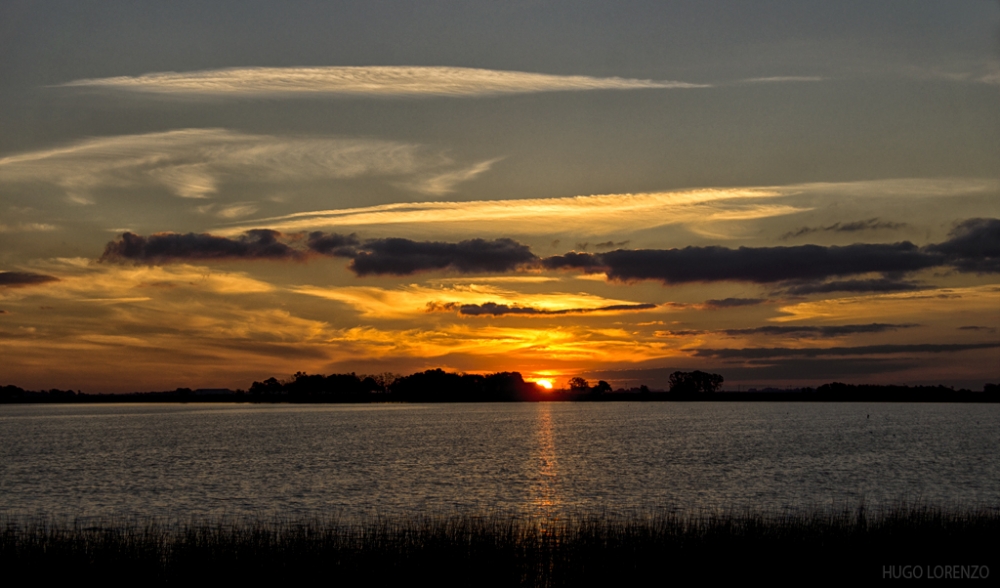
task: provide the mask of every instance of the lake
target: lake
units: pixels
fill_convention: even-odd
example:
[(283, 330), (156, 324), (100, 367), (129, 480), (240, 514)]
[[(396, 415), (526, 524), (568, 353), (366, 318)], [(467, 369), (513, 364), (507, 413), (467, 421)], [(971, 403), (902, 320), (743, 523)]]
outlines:
[(327, 515), (502, 513), (542, 515), (755, 508), (792, 511), (891, 504), (902, 500), (951, 506), (1000, 506), (1000, 405), (811, 403), (560, 403), (301, 405), (228, 404), (0, 405), (0, 513), (20, 515), (181, 518), (222, 515), (302, 518)]

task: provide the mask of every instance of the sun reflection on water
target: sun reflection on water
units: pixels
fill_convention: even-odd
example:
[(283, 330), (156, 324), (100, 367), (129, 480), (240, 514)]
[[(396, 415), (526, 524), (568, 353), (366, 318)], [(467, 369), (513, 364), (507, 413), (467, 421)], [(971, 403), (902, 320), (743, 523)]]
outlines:
[(562, 503), (558, 491), (558, 464), (554, 439), (552, 408), (552, 403), (546, 402), (541, 402), (536, 404), (538, 408), (536, 423), (537, 452), (534, 459), (537, 469), (534, 473), (534, 482), (531, 486), (531, 495), (530, 500), (536, 515), (543, 519), (553, 518)]

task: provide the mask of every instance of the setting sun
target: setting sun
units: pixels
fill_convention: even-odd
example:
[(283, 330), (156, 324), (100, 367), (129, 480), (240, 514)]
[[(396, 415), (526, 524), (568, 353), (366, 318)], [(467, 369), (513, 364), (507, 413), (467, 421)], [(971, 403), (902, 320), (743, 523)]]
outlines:
[(551, 380), (545, 379), (541, 379), (534, 382), (539, 386), (547, 390), (553, 390), (553, 385)]

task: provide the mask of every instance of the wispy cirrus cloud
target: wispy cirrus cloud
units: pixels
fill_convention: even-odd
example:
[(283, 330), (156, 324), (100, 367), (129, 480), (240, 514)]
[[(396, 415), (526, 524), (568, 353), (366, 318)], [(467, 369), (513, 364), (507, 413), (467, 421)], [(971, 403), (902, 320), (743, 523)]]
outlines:
[[(275, 290), (270, 284), (253, 278), (242, 272), (230, 272), (182, 263), (166, 266), (107, 264), (94, 264), (92, 260), (83, 258), (58, 258), (37, 263), (33, 269), (46, 272), (0, 272), (0, 285), (5, 281), (11, 286), (32, 285), (31, 294), (60, 300), (93, 301), (116, 301), (146, 299), (153, 292), (179, 288), (191, 289), (206, 293), (225, 295), (263, 293)], [(0, 298), (10, 300), (19, 299), (28, 294), (18, 288), (3, 293)]]
[(747, 188), (743, 189), (709, 189), (658, 193), (620, 194), (547, 198), (494, 200), (455, 202), (441, 201), (388, 204), (368, 207), (317, 211), (244, 221), (238, 226), (220, 227), (213, 232), (222, 235), (239, 234), (250, 228), (265, 226), (284, 231), (300, 231), (326, 228), (401, 225), (419, 226), (442, 225), (460, 226), (466, 230), (502, 225), (510, 234), (534, 234), (550, 232), (555, 218), (561, 230), (571, 230), (584, 234), (601, 234), (622, 229), (639, 229), (673, 224), (761, 218), (792, 214), (806, 209), (784, 204), (764, 203), (759, 200), (782, 196), (781, 190), (769, 188)]
[(815, 82), (824, 81), (825, 78), (818, 76), (770, 76), (766, 77), (759, 77), (742, 80), (745, 83), (777, 83), (800, 82)]
[(497, 158), (473, 164), (468, 167), (437, 173), (430, 173), (412, 180), (400, 183), (401, 186), (414, 191), (433, 196), (441, 196), (455, 192), (456, 186), (461, 183), (469, 181), (490, 170), (501, 158)]
[(979, 178), (918, 178), (852, 182), (795, 184), (782, 186), (761, 186), (573, 196), (568, 197), (396, 203), (366, 207), (319, 210), (250, 220), (216, 228), (214, 234), (233, 235), (254, 228), (266, 227), (289, 232), (340, 228), (402, 226), (439, 234), (453, 228), (462, 232), (501, 229), (504, 234), (521, 235), (551, 234), (554, 229), (573, 232), (577, 236), (607, 235), (668, 225), (683, 225), (690, 229), (717, 223), (779, 217), (812, 210), (812, 205), (821, 199), (840, 200), (847, 198), (947, 198), (966, 195), (987, 194), (1000, 191), (1000, 180)]
[[(281, 136), (245, 133), (216, 128), (208, 128), (90, 138), (59, 147), (0, 157), (0, 182), (30, 182), (53, 183), (63, 188), (71, 199), (81, 204), (94, 203), (94, 194), (102, 188), (160, 186), (183, 198), (203, 199), (215, 196), (224, 182), (234, 180), (281, 184), (327, 179), (345, 179), (366, 176), (398, 177), (397, 184), (425, 193), (444, 194), (453, 191), (456, 185), (488, 171), (495, 160), (469, 165), (456, 163), (448, 156), (420, 145), (383, 140), (317, 136)], [(230, 218), (242, 215), (252, 203), (244, 203)]]
[(418, 97), (429, 96), (467, 97), (564, 91), (702, 88), (708, 85), (674, 81), (552, 74), (443, 66), (322, 66), (318, 67), (251, 67), (182, 72), (160, 72), (141, 75), (76, 80), (61, 85), (65, 87), (90, 87), (169, 95), (234, 96), (258, 96), (281, 97), (327, 95), (334, 96)]
[(925, 67), (910, 67), (906, 72), (910, 77), (927, 80), (939, 80), (966, 83), (976, 83), (992, 85), (1000, 85), (1000, 61), (990, 61), (992, 62), (957, 64), (949, 66)]
[(9, 232), (42, 232), (53, 231), (57, 229), (55, 225), (47, 223), (35, 223), (19, 223), (11, 225), (0, 223), (0, 233)]
[(903, 223), (888, 221), (884, 221), (877, 218), (873, 218), (865, 220), (848, 222), (837, 222), (827, 226), (809, 227), (802, 227), (784, 234), (779, 238), (784, 240), (818, 232), (835, 232), (850, 233), (862, 231), (896, 230), (908, 227), (908, 223)]

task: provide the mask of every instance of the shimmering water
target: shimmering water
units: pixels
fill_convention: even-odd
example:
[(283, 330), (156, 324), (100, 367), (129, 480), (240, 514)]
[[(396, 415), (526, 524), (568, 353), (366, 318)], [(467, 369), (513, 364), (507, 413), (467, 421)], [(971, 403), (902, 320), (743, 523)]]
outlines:
[(442, 514), (491, 511), (543, 514), (715, 508), (807, 509), (852, 507), (904, 500), (949, 505), (1000, 505), (1000, 405), (892, 404), (672, 403), (526, 403), (518, 404), (384, 405), (0, 405), (0, 513), (64, 516), (138, 516), (182, 517), (226, 514), (288, 517), (407, 513)]

